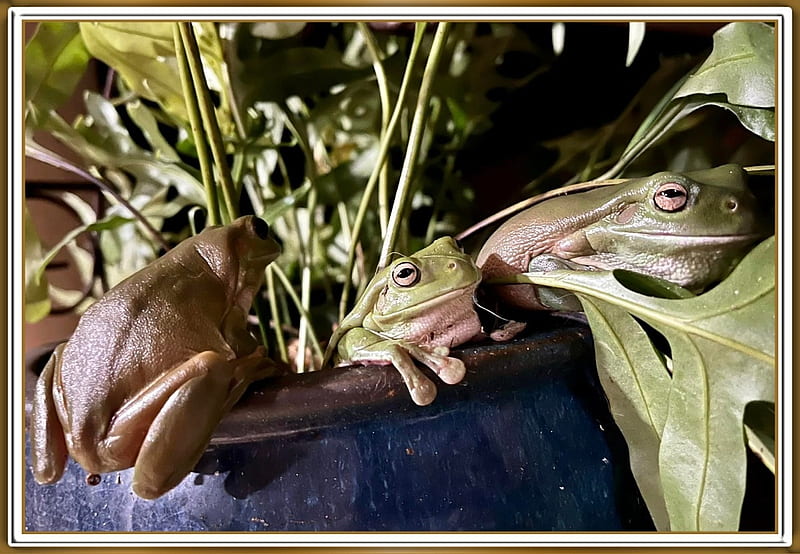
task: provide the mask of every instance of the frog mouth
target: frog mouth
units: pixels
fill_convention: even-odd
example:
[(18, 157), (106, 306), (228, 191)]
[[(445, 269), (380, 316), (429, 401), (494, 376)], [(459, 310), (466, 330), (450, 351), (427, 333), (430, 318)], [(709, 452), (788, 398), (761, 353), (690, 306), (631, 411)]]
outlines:
[(254, 263), (267, 265), (279, 257), (280, 252), (276, 253), (272, 252), (259, 255), (253, 255), (249, 256), (249, 260)]
[(736, 234), (718, 235), (689, 235), (670, 233), (653, 233), (629, 231), (621, 231), (616, 234), (630, 236), (643, 237), (655, 241), (668, 241), (674, 245), (678, 240), (688, 247), (713, 244), (714, 245), (722, 245), (741, 242), (752, 242), (764, 238), (769, 235), (761, 233)]
[(478, 281), (465, 286), (451, 290), (445, 293), (425, 301), (403, 309), (395, 311), (395, 314), (409, 314), (425, 310), (433, 306), (448, 302), (453, 299), (464, 295), (472, 289), (477, 287)]

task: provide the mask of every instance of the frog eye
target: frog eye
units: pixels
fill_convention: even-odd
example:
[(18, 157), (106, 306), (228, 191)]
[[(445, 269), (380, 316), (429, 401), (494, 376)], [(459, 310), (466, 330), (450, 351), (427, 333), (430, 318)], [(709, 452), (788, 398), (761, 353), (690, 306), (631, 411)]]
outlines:
[(394, 283), (401, 287), (411, 287), (419, 281), (421, 272), (417, 266), (410, 262), (402, 262), (393, 269), (391, 276)]
[(687, 203), (688, 195), (685, 187), (677, 183), (671, 182), (662, 185), (658, 188), (654, 196), (654, 201), (656, 205), (660, 210), (668, 212), (675, 212), (681, 210)]
[(252, 225), (253, 231), (257, 236), (263, 240), (269, 239), (269, 225), (263, 220), (257, 217), (253, 217), (252, 221)]

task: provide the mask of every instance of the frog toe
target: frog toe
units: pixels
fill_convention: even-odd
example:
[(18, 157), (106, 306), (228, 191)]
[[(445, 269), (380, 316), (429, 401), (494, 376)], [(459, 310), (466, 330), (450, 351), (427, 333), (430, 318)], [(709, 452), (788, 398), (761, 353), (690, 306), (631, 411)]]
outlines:
[(427, 379), (408, 386), (409, 392), (414, 403), (420, 406), (425, 406), (431, 404), (434, 400), (437, 394), (436, 387), (430, 380)]
[(447, 384), (457, 384), (464, 378), (466, 371), (464, 363), (460, 359), (447, 357), (443, 361), (438, 367), (434, 368), (437, 374), (442, 381)]

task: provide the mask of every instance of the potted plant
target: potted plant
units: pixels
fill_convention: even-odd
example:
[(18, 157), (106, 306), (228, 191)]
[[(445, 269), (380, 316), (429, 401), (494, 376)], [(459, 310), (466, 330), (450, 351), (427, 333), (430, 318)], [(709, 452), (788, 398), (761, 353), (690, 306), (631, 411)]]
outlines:
[[(57, 245), (26, 261), (26, 313), (34, 318), (47, 315), (46, 267), (56, 252), (86, 231), (96, 234), (104, 276), (84, 275), (96, 296), (205, 225), (231, 222), (238, 214), (255, 213), (267, 221), (284, 245), (280, 260), (267, 268), (265, 289), (254, 304), (253, 326), (271, 356), (291, 364), (297, 374), (259, 385), (223, 420), (196, 477), (160, 502), (185, 504), (191, 492), (203, 494), (207, 506), (171, 527), (156, 516), (127, 524), (130, 529), (190, 530), (195, 529), (593, 529), (728, 530), (738, 528), (746, 463), (723, 454), (700, 461), (708, 471), (733, 463), (738, 483), (711, 482), (730, 502), (729, 510), (705, 520), (706, 503), (673, 481), (648, 478), (653, 451), (665, 461), (673, 451), (662, 435), (664, 421), (638, 432), (620, 423), (643, 502), (636, 492), (617, 497), (619, 482), (631, 483), (625, 450), (592, 374), (588, 330), (548, 316), (532, 334), (515, 343), (462, 349), (469, 371), (466, 385), (449, 389), (427, 411), (407, 410), (397, 376), (386, 368), (317, 371), (325, 339), (363, 291), (375, 267), (396, 251), (413, 252), (441, 235), (454, 235), (484, 214), (474, 209), (476, 198), (498, 196), (481, 181), (532, 182), (516, 193), (527, 194), (574, 182), (647, 174), (666, 167), (678, 171), (732, 162), (758, 166), (773, 157), (775, 92), (763, 75), (774, 77), (772, 26), (741, 21), (724, 26), (684, 57), (639, 69), (639, 95), (633, 86), (616, 111), (588, 134), (582, 121), (531, 137), (517, 133), (523, 151), (543, 154), (522, 171), (513, 153), (504, 167), (475, 154), (515, 126), (509, 122), (531, 96), (576, 61), (551, 43), (550, 23), (181, 23), (127, 22), (42, 23), (26, 49), (26, 126), (64, 142), (81, 160), (73, 163), (26, 137), (27, 156), (73, 171), (100, 189), (106, 202), (99, 214), (67, 194), (84, 223)], [(669, 345), (654, 348), (656, 363), (671, 364), (688, 335), (676, 323), (697, 314), (697, 308), (659, 298), (644, 302), (630, 284), (607, 275), (541, 278), (536, 283), (573, 290), (585, 305), (595, 338), (623, 334), (638, 320), (646, 322), (619, 351), (659, 341), (646, 333), (656, 330)], [(103, 93), (84, 91), (86, 113), (70, 124), (56, 112), (92, 56), (108, 66), (112, 86)], [(666, 407), (658, 394), (637, 405), (628, 389), (610, 387), (620, 366), (598, 349), (598, 372), (615, 417)], [(727, 286), (765, 299), (770, 294), (747, 283), (771, 281), (767, 243), (744, 262)], [(769, 416), (772, 399), (757, 397), (748, 406), (748, 443), (769, 465)], [(46, 529), (50, 494), (27, 480), (31, 528)], [(549, 473), (562, 511), (532, 506), (529, 494), (549, 494), (524, 472)], [(758, 347), (733, 349), (736, 362), (769, 365), (767, 328), (759, 322)], [(87, 496), (86, 511), (101, 497), (141, 509), (124, 488), (106, 482)], [(57, 524), (66, 528), (118, 528), (117, 520), (74, 518)], [(583, 437), (593, 465), (585, 464), (557, 433)], [(499, 431), (518, 425), (522, 433), (514, 455), (497, 450), (510, 438)], [(307, 506), (310, 519), (266, 502), (277, 490), (288, 507)], [(419, 488), (451, 470), (453, 455), (461, 460), (453, 482)], [(732, 318), (769, 317), (771, 312), (760, 303)], [(473, 506), (491, 501), (495, 518), (481, 522)], [(477, 438), (465, 441), (459, 423), (474, 427), (489, 419)], [(591, 500), (625, 506), (603, 519)], [(607, 24), (578, 24), (576, 34), (609, 32)], [(547, 411), (562, 415), (564, 427), (541, 421)], [(82, 486), (77, 468), (71, 467), (68, 487)], [(377, 444), (393, 448), (367, 464)], [(641, 37), (642, 26), (611, 30)], [(708, 140), (723, 129), (729, 141)], [(506, 365), (486, 362), (499, 352)], [(661, 380), (660, 393), (678, 385)], [(714, 414), (700, 414), (699, 430)], [(668, 322), (647, 319), (658, 311)], [(741, 48), (754, 54), (739, 62)], [(678, 514), (702, 514), (684, 522)]]

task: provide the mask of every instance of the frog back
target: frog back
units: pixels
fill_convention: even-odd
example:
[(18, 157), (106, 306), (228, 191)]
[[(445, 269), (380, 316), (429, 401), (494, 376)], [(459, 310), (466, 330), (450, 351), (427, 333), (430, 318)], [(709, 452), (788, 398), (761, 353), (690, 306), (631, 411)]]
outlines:
[(212, 350), (231, 358), (233, 354), (218, 329), (228, 307), (218, 290), (220, 284), (213, 275), (203, 271), (186, 273), (186, 268), (168, 264), (155, 271), (141, 272), (116, 286), (87, 310), (61, 353), (55, 392), (61, 404), (60, 414), (76, 439), (81, 436), (103, 436), (112, 416), (130, 399), (160, 376), (201, 351)]

